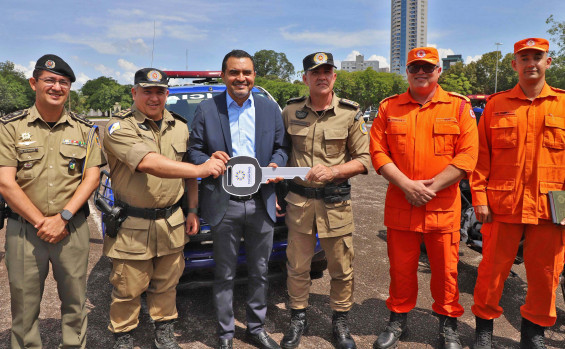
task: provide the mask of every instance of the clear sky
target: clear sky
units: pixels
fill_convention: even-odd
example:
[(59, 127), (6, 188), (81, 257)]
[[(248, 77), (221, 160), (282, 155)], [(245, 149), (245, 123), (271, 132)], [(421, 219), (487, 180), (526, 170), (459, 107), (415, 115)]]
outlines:
[[(362, 53), (366, 59), (378, 59), (382, 68), (389, 66), (391, 0), (328, 0), (324, 1), (292, 0), (167, 0), (163, 1), (81, 0), (2, 0), (2, 19), (0, 23), (0, 62), (11, 61), (29, 77), (37, 59), (45, 53), (58, 54), (71, 65), (77, 77), (74, 87), (78, 88), (86, 81), (103, 75), (113, 77), (121, 83), (133, 83), (133, 75), (137, 69), (150, 66), (153, 53), (153, 66), (165, 70), (185, 70), (188, 62), (188, 70), (220, 70), (223, 56), (232, 49), (243, 49), (252, 54), (261, 49), (268, 49), (285, 53), (297, 71), (302, 69), (302, 57), (317, 51), (332, 52), (336, 61), (353, 59), (356, 53)], [(495, 42), (501, 42), (502, 55), (512, 51), (514, 42), (527, 37), (548, 37), (545, 20), (552, 13), (557, 21), (565, 21), (565, 0), (428, 0), (428, 45), (437, 47), (442, 55), (461, 54), (467, 62), (478, 59), (482, 54), (496, 49)]]

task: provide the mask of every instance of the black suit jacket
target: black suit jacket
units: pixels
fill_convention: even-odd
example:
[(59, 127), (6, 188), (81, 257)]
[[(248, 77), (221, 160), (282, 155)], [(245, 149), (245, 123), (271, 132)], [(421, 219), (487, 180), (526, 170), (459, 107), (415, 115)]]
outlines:
[[(196, 165), (201, 164), (208, 160), (215, 151), (223, 151), (233, 157), (232, 144), (226, 98), (226, 91), (211, 99), (201, 102), (196, 109), (189, 141), (188, 160)], [(288, 150), (289, 146), (288, 137), (285, 130), (279, 106), (274, 102), (254, 93), (255, 113), (255, 139), (256, 157), (261, 167), (265, 167), (270, 163), (275, 163), (279, 166), (285, 166), (288, 159)], [(223, 189), (219, 178), (215, 179), (211, 176), (202, 180), (200, 184), (200, 201), (201, 215), (210, 225), (215, 226), (221, 221), (225, 214), (230, 196)], [(262, 184), (260, 190), (261, 195), (269, 216), (274, 222), (276, 218), (275, 197), (274, 184)]]

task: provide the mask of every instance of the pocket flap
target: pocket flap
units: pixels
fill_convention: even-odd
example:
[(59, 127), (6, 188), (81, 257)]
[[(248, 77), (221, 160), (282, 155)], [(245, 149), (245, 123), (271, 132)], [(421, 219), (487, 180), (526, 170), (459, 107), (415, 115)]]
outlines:
[(515, 186), (515, 182), (513, 179), (509, 180), (500, 180), (492, 179), (488, 181), (487, 189), (491, 190), (506, 191), (511, 191), (513, 190)]
[(324, 138), (327, 140), (341, 140), (347, 138), (348, 133), (346, 129), (325, 129), (324, 132)]
[(300, 207), (302, 207), (306, 204), (307, 200), (305, 197), (303, 197), (300, 195), (293, 192), (289, 192), (285, 198), (285, 201), (290, 204), (293, 205)]
[(388, 118), (387, 123), (387, 127), (385, 131), (386, 134), (406, 134), (407, 132), (408, 125), (407, 124), (407, 120), (405, 119), (393, 118)]
[(138, 217), (129, 217), (122, 223), (121, 228), (132, 229), (145, 230), (149, 228), (150, 220)]
[(434, 122), (434, 133), (437, 134), (453, 134), (457, 135), (460, 134), (460, 129), (457, 123), (440, 123), (436, 122), (435, 124)]
[(518, 123), (518, 120), (516, 116), (507, 116), (505, 117), (493, 118), (490, 127), (493, 128), (509, 128), (516, 127)]
[(558, 191), (565, 190), (565, 184), (563, 183), (549, 182), (540, 182), (539, 185), (540, 189), (540, 193), (545, 194), (546, 194), (550, 191)]
[(291, 125), (288, 131), (289, 134), (295, 136), (307, 136), (309, 131), (309, 128), (298, 125)]
[(81, 146), (70, 145), (62, 144), (60, 148), (60, 153), (64, 156), (70, 158), (81, 159), (85, 158), (86, 154), (86, 148), (81, 147)]
[(169, 224), (171, 227), (175, 227), (185, 222), (184, 216), (182, 212), (182, 209), (178, 208), (171, 216), (166, 219), (166, 220)]
[(563, 117), (554, 116), (550, 114), (549, 115), (545, 115), (545, 126), (550, 127), (560, 128), (561, 129), (565, 129), (565, 118)]
[(426, 204), (426, 211), (443, 212), (450, 212), (454, 211), (453, 206), (454, 208), (454, 198), (450, 197), (435, 197)]
[(28, 161), (37, 160), (41, 159), (44, 155), (44, 147), (40, 146), (36, 146), (38, 147), (33, 147), (17, 148), (17, 157), (18, 161), (23, 162)]
[(187, 146), (186, 142), (178, 142), (172, 144), (173, 149), (178, 153), (185, 153), (187, 150)]

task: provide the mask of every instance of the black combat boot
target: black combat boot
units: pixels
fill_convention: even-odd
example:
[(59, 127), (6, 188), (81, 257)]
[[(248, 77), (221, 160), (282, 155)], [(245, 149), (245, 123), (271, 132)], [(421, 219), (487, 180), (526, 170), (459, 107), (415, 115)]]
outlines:
[(389, 321), (384, 331), (380, 333), (376, 341), (374, 342), (373, 347), (375, 349), (382, 349), (395, 348), (400, 338), (406, 335), (407, 331), (407, 317), (408, 313), (399, 313), (391, 312), (390, 315)]
[(475, 317), (476, 321), (475, 340), (473, 347), (473, 349), (492, 349), (493, 324), (493, 319), (487, 320), (483, 319), (479, 317)]
[(352, 337), (351, 337), (347, 322), (348, 311), (342, 312), (338, 311), (334, 311), (332, 317), (333, 337), (336, 343), (336, 347), (339, 349), (356, 349), (356, 345)]
[(447, 349), (462, 349), (461, 343), (457, 331), (457, 318), (444, 315), (439, 315), (439, 334), (441, 343), (441, 347)]
[(133, 349), (133, 338), (131, 335), (131, 330), (130, 332), (116, 333), (114, 333), (115, 342), (113, 348), (114, 349)]
[(282, 348), (287, 349), (292, 349), (297, 347), (300, 343), (302, 335), (308, 334), (307, 333), (309, 326), (306, 315), (306, 309), (291, 309), (291, 315), (290, 324), (289, 328), (283, 337), (280, 344)]
[(178, 345), (174, 336), (174, 320), (163, 321), (155, 322), (155, 337), (154, 344), (157, 349), (181, 349), (179, 345)]
[(545, 338), (544, 335), (545, 327), (540, 326), (522, 317), (521, 332), (520, 349), (547, 349), (544, 342)]

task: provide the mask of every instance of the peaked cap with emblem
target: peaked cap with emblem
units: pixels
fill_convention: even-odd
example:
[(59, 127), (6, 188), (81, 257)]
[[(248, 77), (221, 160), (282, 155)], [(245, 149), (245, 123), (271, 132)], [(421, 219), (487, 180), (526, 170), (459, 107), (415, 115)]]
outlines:
[(526, 49), (531, 49), (545, 52), (549, 52), (549, 44), (548, 40), (541, 38), (527, 38), (514, 43), (514, 54)]
[(331, 53), (323, 52), (317, 52), (307, 55), (303, 60), (303, 67), (305, 72), (311, 70), (315, 69), (320, 66), (325, 64), (333, 66), (334, 68), (338, 68), (334, 65), (333, 56)]
[(144, 68), (139, 70), (135, 73), (134, 84), (143, 87), (150, 87), (155, 86), (168, 88), (168, 78), (167, 74), (162, 71), (158, 69), (152, 68)]
[(406, 65), (409, 65), (414, 62), (419, 61), (430, 63), (436, 65), (439, 61), (439, 55), (437, 49), (433, 47), (418, 47), (409, 51)]
[(53, 54), (46, 54), (37, 60), (35, 67), (35, 69), (48, 71), (58, 75), (61, 75), (69, 78), (71, 82), (75, 82), (76, 79), (73, 71), (69, 65), (65, 61), (59, 57)]

